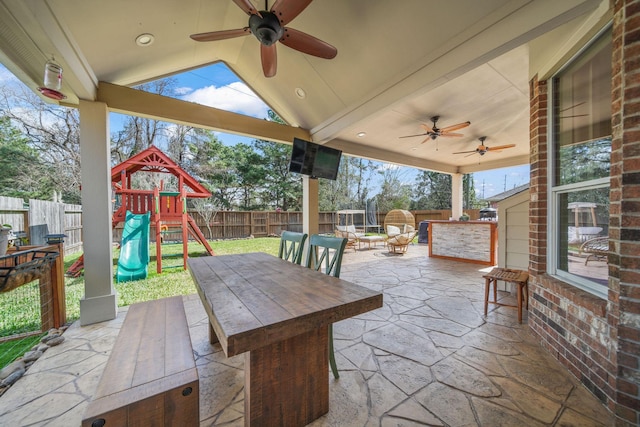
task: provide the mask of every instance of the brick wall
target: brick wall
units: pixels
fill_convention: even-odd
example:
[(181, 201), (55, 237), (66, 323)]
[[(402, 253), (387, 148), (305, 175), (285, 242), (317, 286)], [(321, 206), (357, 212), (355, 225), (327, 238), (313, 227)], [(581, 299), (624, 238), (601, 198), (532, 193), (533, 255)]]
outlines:
[(547, 275), (546, 270), (548, 213), (547, 208), (548, 186), (547, 179), (548, 163), (547, 118), (548, 104), (547, 83), (534, 78), (530, 83), (531, 144), (530, 225), (529, 237), (530, 245), (530, 293), (529, 326), (534, 334), (538, 336), (543, 346), (564, 365), (599, 399), (613, 409), (615, 381), (615, 368), (611, 360), (615, 358), (615, 342), (612, 342), (606, 312), (607, 302)]
[(613, 30), (612, 137), (610, 212), (609, 294), (606, 301), (546, 275), (547, 224), (547, 113), (548, 103), (546, 82), (533, 78), (530, 83), (531, 211), (529, 240), (530, 244), (530, 299), (529, 326), (545, 348), (571, 371), (586, 387), (615, 413), (617, 426), (640, 426), (640, 59), (640, 2), (632, 0), (615, 0)]
[(640, 425), (640, 61), (640, 2), (631, 0), (615, 0), (614, 5), (613, 52), (612, 122), (613, 132), (611, 174), (610, 247), (612, 254), (609, 260), (610, 277), (608, 319), (612, 329), (612, 337), (617, 338), (617, 376), (615, 386), (616, 413), (620, 425)]

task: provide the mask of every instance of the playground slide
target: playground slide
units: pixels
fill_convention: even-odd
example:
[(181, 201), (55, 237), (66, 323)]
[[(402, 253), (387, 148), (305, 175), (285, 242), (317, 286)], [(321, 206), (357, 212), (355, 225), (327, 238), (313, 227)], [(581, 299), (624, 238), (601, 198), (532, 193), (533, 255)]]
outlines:
[(138, 215), (127, 211), (122, 235), (122, 239), (116, 277), (117, 282), (135, 281), (146, 278), (148, 273), (149, 255), (150, 212)]

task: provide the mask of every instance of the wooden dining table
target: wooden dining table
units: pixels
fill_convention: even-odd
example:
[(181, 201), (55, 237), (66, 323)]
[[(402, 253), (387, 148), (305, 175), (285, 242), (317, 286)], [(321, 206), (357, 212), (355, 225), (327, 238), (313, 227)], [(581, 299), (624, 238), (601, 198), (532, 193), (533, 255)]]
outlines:
[(383, 298), (381, 293), (289, 262), (265, 253), (250, 253), (194, 258), (188, 259), (188, 267), (210, 321), (210, 342), (219, 342), (227, 357), (245, 353), (245, 426), (304, 426), (328, 412), (329, 406), (328, 329), (330, 324), (382, 307)]

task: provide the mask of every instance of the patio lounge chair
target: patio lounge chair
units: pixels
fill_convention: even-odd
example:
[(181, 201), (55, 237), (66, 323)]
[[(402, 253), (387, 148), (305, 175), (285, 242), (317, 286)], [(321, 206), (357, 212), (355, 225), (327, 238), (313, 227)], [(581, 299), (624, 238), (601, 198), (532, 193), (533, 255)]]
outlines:
[(609, 250), (609, 239), (608, 235), (603, 237), (599, 237), (588, 240), (581, 245), (579, 250), (580, 254), (587, 253), (588, 255), (585, 261), (585, 267), (589, 260), (593, 259), (606, 261), (608, 256)]

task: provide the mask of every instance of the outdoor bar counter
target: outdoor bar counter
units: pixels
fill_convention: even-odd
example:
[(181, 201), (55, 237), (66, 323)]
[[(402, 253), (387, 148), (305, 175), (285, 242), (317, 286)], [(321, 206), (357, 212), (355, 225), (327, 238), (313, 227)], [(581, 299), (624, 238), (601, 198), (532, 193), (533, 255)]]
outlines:
[(497, 221), (454, 221), (433, 220), (429, 221), (429, 257), (442, 258), (486, 265), (495, 265), (497, 261)]

